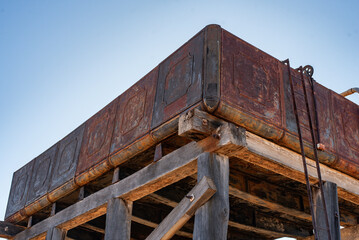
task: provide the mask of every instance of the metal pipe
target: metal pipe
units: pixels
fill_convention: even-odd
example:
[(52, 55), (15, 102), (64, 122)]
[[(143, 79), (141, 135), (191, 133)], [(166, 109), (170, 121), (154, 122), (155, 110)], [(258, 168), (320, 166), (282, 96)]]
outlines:
[(357, 93), (359, 94), (359, 88), (352, 88), (348, 89), (348, 90), (341, 93), (340, 95), (344, 96), (344, 97), (352, 94), (356, 92)]

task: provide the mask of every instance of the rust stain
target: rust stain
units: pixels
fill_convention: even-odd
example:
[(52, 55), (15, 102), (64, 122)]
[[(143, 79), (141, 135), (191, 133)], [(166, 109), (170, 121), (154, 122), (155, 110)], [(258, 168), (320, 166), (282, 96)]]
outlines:
[(202, 100), (202, 85), (203, 53), (203, 41), (204, 33), (202, 31), (170, 56), (159, 65), (158, 79), (156, 93), (152, 122), (151, 127), (153, 129), (157, 127), (171, 118)]
[(111, 148), (110, 153), (111, 155), (119, 151), (129, 144), (150, 131), (150, 125), (152, 117), (157, 78), (158, 74), (158, 68), (156, 68), (148, 74), (120, 96), (117, 108), (114, 131), (111, 143)]
[(110, 147), (114, 124), (116, 106), (118, 99), (117, 97), (116, 99), (88, 120), (85, 124), (85, 128), (78, 165), (76, 172), (76, 176), (90, 169), (97, 164), (98, 164), (108, 157), (110, 151)]

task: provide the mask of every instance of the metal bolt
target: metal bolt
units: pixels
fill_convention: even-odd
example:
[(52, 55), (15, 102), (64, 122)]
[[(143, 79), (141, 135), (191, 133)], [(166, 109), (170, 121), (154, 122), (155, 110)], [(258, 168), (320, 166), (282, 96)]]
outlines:
[(206, 119), (202, 119), (202, 125), (207, 126), (208, 124), (208, 120)]
[(216, 139), (220, 139), (220, 135), (215, 133), (211, 135), (213, 136), (212, 137)]
[(317, 143), (317, 149), (323, 151), (326, 149), (324, 144), (320, 143)]
[(189, 202), (193, 202), (195, 198), (194, 194), (190, 194), (192, 195), (187, 195), (186, 198), (187, 198), (191, 201)]

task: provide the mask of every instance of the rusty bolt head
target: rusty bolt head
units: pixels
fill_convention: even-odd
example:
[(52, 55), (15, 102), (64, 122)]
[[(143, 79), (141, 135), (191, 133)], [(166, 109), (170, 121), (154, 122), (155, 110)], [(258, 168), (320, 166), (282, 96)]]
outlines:
[(212, 137), (216, 139), (220, 139), (220, 135), (216, 133), (214, 133), (213, 132)]
[(202, 125), (207, 126), (208, 124), (208, 120), (206, 119), (202, 119)]
[(194, 194), (190, 194), (192, 195), (187, 195), (186, 198), (187, 198), (191, 201), (189, 202), (193, 202), (195, 198)]
[(317, 149), (321, 151), (324, 151), (326, 149), (324, 144), (320, 143), (317, 144)]

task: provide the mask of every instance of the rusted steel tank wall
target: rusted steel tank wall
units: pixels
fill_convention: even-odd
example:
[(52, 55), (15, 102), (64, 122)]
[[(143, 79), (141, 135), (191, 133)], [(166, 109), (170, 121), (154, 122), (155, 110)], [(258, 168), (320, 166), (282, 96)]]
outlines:
[[(143, 78), (67, 136), (42, 154), (14, 173), (5, 219), (15, 223), (20, 221), (100, 176), (104, 173), (153, 146), (164, 139), (176, 133), (179, 114), (192, 108), (199, 107), (220, 117), (233, 122), (261, 136), (299, 152), (299, 145), (287, 68), (283, 63), (224, 30), (219, 25), (209, 25), (177, 50)], [(327, 149), (319, 152), (320, 161), (359, 179), (359, 106), (315, 82), (314, 93), (317, 105), (320, 141)], [(292, 68), (290, 73), (293, 80), (296, 100), (298, 107), (306, 154), (312, 157), (308, 119), (300, 74)], [(305, 79), (312, 116), (314, 115), (312, 92), (308, 79)]]
[[(222, 34), (221, 43), (221, 59), (220, 102), (214, 114), (233, 122), (257, 134), (296, 151), (300, 151), (289, 81), (289, 74), (285, 65), (280, 61), (224, 30), (220, 29)], [(318, 121), (318, 129), (320, 140), (325, 146), (325, 151), (319, 151), (319, 158), (321, 162), (359, 179), (359, 106), (330, 90), (315, 82), (314, 87), (314, 95), (317, 103)], [(298, 107), (298, 112), (307, 156), (313, 157), (308, 116), (300, 73), (292, 68), (290, 74), (291, 74), (294, 86), (295, 97)], [(308, 94), (308, 100), (312, 117), (314, 118), (314, 105), (311, 88), (308, 77), (305, 76), (305, 87)]]
[(19, 170), (14, 173), (5, 219), (11, 222), (18, 222), (35, 213), (59, 199), (100, 176), (104, 173), (126, 161), (137, 154), (144, 151), (177, 132), (179, 114), (189, 108), (198, 107), (201, 103), (202, 98), (204, 29), (195, 36), (161, 63), (157, 67), (126, 91), (88, 120), (80, 127)]

